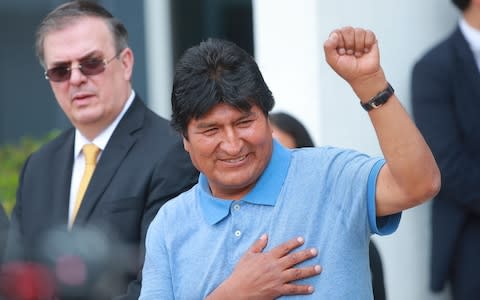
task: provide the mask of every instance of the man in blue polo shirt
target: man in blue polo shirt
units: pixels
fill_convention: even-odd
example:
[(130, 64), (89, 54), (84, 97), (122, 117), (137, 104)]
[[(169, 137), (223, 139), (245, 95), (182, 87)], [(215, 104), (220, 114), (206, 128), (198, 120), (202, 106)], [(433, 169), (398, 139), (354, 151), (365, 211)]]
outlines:
[[(368, 246), (371, 233), (390, 234), (398, 227), (401, 211), (422, 203), (437, 193), (440, 187), (440, 173), (429, 148), (388, 84), (380, 64), (376, 37), (371, 31), (347, 27), (332, 31), (324, 46), (327, 63), (352, 86), (375, 127), (384, 158), (373, 158), (356, 151), (329, 147), (288, 150), (273, 140), (268, 115), (275, 102), (253, 58), (232, 42), (210, 39), (186, 51), (177, 65), (172, 96), (173, 125), (184, 136), (184, 147), (201, 175), (197, 185), (163, 206), (150, 226), (147, 235), (141, 299), (273, 299), (288, 296), (292, 299), (373, 299), (368, 259)], [(182, 227), (176, 226), (178, 219), (188, 220)]]

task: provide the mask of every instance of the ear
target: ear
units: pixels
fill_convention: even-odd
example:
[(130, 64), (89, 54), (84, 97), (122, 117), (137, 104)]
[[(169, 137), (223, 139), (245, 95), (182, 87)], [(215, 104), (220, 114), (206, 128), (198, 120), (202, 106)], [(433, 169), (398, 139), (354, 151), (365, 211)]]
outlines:
[(267, 118), (267, 125), (270, 130), (270, 131), (273, 135), (274, 130), (274, 126), (268, 117)]
[(186, 139), (188, 138), (183, 137), (183, 143), (185, 151), (188, 153), (191, 151), (189, 151), (190, 149), (190, 144), (188, 140)]
[(132, 75), (134, 62), (134, 58), (133, 51), (129, 48), (127, 48), (122, 51), (120, 58), (121, 63), (124, 69), (124, 78), (125, 80), (130, 81)]

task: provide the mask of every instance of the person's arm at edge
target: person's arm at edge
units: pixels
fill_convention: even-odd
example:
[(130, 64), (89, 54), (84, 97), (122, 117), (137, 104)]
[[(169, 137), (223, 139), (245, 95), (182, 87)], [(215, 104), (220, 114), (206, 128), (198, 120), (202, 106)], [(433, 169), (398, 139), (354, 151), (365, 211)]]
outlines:
[[(377, 135), (378, 140), (386, 162), (378, 177), (376, 192), (376, 210), (377, 216), (390, 215), (420, 204), (437, 194), (440, 188), (440, 172), (433, 156), (423, 137), (394, 93), (383, 106), (368, 113)], [(335, 71), (349, 83), (361, 102), (365, 103), (387, 87), (387, 81), (379, 61), (378, 45), (374, 35), (371, 31), (363, 31), (349, 27), (333, 32), (324, 45), (325, 53), (329, 64)], [(353, 54), (340, 54), (339, 49), (355, 49)], [(368, 51), (364, 52), (365, 47)]]

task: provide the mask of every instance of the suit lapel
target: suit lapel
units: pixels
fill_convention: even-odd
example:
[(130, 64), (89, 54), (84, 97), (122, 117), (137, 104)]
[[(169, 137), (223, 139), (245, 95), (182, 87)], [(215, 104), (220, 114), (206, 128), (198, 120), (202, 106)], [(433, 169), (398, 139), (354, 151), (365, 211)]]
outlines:
[(49, 211), (43, 215), (52, 215), (51, 221), (54, 225), (59, 224), (67, 224), (68, 216), (69, 199), (73, 161), (74, 130), (72, 129), (65, 133), (64, 137), (58, 140), (59, 147), (52, 156), (54, 160), (49, 167), (48, 176), (54, 176), (51, 183), (53, 184), (52, 191), (51, 205), (47, 205), (43, 206)]
[(85, 225), (105, 191), (109, 185), (118, 169), (133, 146), (136, 142), (137, 138), (133, 133), (142, 127), (146, 108), (137, 95), (131, 106), (118, 124), (101, 156), (86, 192), (80, 208), (79, 209), (74, 225)]
[(477, 99), (480, 98), (480, 73), (474, 57), (474, 55), (463, 35), (459, 27), (452, 36), (453, 42), (454, 48), (455, 46), (456, 57), (459, 62), (457, 72), (456, 78), (458, 83), (464, 86), (460, 88), (467, 88), (474, 91), (474, 93), (478, 96)]

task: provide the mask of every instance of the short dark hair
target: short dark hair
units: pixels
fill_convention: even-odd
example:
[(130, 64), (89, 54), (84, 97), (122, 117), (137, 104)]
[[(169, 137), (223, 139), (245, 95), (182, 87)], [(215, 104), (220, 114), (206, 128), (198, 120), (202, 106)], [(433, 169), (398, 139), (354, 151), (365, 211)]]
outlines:
[(466, 10), (470, 5), (471, 1), (472, 0), (452, 0), (452, 2), (456, 7), (462, 11)]
[(253, 57), (234, 43), (229, 41), (211, 38), (193, 47), (186, 50), (176, 65), (171, 99), (172, 109), (171, 125), (187, 138), (187, 128), (190, 120), (200, 118), (213, 108), (216, 104), (225, 103), (244, 111), (250, 110), (253, 105), (257, 105), (267, 117), (274, 105), (273, 95), (267, 86), (259, 69)]
[(59, 30), (67, 26), (76, 19), (83, 17), (96, 17), (104, 19), (112, 34), (114, 40), (116, 53), (128, 47), (128, 33), (124, 25), (103, 7), (96, 3), (91, 1), (78, 0), (65, 3), (59, 6), (47, 15), (42, 21), (38, 27), (36, 34), (36, 40), (35, 44), (36, 54), (41, 64), (44, 65), (44, 40), (46, 35), (52, 31)]
[(281, 130), (288, 134), (293, 138), (295, 143), (295, 147), (299, 148), (302, 147), (314, 147), (313, 140), (304, 126), (301, 122), (289, 114), (282, 112), (278, 112), (276, 113), (271, 113), (269, 116), (270, 122)]

